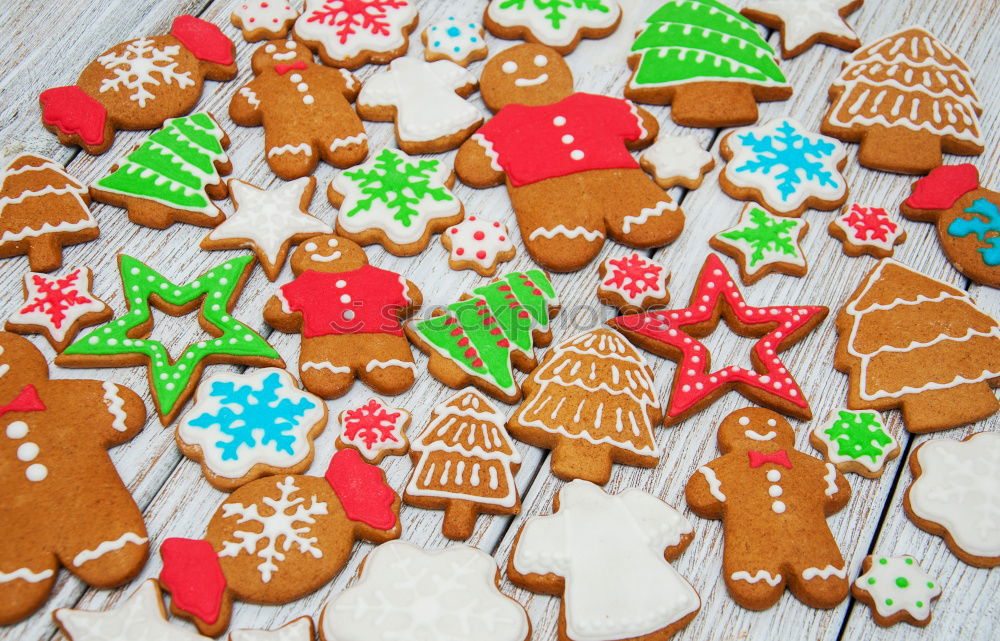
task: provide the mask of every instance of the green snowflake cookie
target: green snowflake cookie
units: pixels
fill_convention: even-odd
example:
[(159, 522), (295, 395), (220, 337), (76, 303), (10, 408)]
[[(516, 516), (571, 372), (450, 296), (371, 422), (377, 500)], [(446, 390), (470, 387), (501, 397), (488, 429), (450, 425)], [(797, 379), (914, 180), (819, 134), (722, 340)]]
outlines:
[(804, 275), (808, 263), (799, 243), (809, 226), (804, 220), (780, 217), (753, 205), (748, 205), (744, 210), (737, 225), (714, 236), (710, 242), (711, 246), (735, 258), (740, 264), (741, 275), (745, 284), (751, 284), (771, 271), (780, 271), (798, 276)]
[(886, 462), (898, 454), (899, 448), (897, 441), (886, 429), (878, 413), (870, 410), (855, 411), (846, 409), (840, 409), (834, 411), (826, 422), (814, 429), (813, 434), (814, 438), (822, 443), (829, 461), (837, 466), (843, 463), (858, 463), (873, 474), (879, 474)]
[(874, 610), (876, 621), (882, 625), (893, 623), (889, 619), (898, 613), (903, 612), (918, 625), (924, 625), (931, 619), (930, 604), (941, 595), (940, 585), (920, 567), (913, 557), (906, 555), (885, 557), (868, 556), (869, 569), (854, 582), (855, 590), (866, 593)]

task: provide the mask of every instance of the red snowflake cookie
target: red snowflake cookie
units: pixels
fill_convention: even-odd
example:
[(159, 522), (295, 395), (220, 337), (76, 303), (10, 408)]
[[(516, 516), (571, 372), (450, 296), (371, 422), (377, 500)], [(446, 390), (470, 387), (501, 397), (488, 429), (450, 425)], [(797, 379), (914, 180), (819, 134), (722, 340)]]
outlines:
[(411, 420), (411, 414), (401, 409), (388, 407), (378, 399), (373, 398), (360, 407), (346, 409), (340, 413), (341, 432), (335, 445), (341, 449), (349, 448), (357, 450), (368, 462), (378, 463), (387, 455), (403, 455), (410, 447), (405, 431)]
[(625, 256), (605, 259), (599, 267), (600, 282), (598, 286), (598, 297), (601, 302), (614, 307), (625, 313), (638, 313), (659, 305), (666, 305), (670, 299), (667, 284), (670, 279), (670, 273), (665, 267), (637, 253), (637, 251)]
[(91, 293), (92, 273), (89, 268), (83, 267), (74, 270), (64, 277), (58, 277), (32, 272), (25, 275), (23, 285), (24, 305), (7, 320), (5, 328), (9, 331), (25, 334), (30, 333), (43, 334), (56, 351), (61, 351), (73, 341), (80, 329), (107, 321), (112, 317), (112, 311), (106, 304)]
[(295, 38), (317, 52), (324, 64), (349, 69), (355, 69), (368, 62), (384, 64), (406, 53), (408, 46), (408, 36), (418, 22), (417, 9), (413, 0), (306, 0), (304, 10), (295, 23), (293, 31)]
[(854, 256), (867, 254), (880, 258), (892, 257), (894, 251), (894, 246), (903, 243), (906, 237), (906, 232), (898, 223), (892, 220), (884, 208), (867, 207), (854, 203), (828, 225), (828, 231), (833, 237), (842, 241), (845, 255)]

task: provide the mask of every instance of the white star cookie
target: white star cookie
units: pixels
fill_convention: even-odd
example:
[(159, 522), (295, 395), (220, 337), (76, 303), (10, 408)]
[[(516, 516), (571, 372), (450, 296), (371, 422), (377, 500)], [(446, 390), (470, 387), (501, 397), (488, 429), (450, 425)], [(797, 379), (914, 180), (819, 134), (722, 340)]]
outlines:
[(641, 154), (640, 163), (643, 169), (652, 175), (659, 186), (665, 189), (678, 186), (688, 189), (696, 189), (702, 184), (703, 175), (714, 168), (715, 160), (711, 153), (704, 149), (694, 136), (676, 136), (664, 135), (659, 137), (654, 144)]
[(845, 21), (846, 17), (862, 6), (864, 0), (752, 0), (740, 12), (749, 19), (772, 29), (780, 29), (782, 38), (782, 56), (786, 59), (792, 58), (804, 52), (818, 42), (849, 51), (857, 49), (861, 43), (855, 32)]
[(228, 641), (314, 641), (314, 625), (311, 617), (305, 616), (296, 619), (278, 629), (269, 631), (244, 629), (231, 631)]

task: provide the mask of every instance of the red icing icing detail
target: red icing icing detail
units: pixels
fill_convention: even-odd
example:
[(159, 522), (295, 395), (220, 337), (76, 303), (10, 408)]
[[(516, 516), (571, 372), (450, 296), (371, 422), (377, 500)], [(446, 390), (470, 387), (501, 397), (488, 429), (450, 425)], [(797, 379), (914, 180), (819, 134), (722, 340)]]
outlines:
[(226, 66), (233, 65), (233, 42), (214, 24), (190, 15), (181, 15), (174, 19), (170, 33), (200, 60)]
[(360, 440), (369, 448), (378, 443), (393, 442), (399, 442), (394, 432), (395, 424), (401, 413), (388, 411), (386, 407), (376, 399), (372, 399), (366, 404), (358, 408), (346, 410), (342, 423), (345, 436), (352, 441)]
[(81, 270), (76, 270), (63, 278), (54, 280), (42, 274), (33, 274), (32, 279), (38, 289), (39, 296), (33, 298), (20, 311), (21, 315), (33, 312), (42, 312), (48, 316), (53, 327), (60, 329), (65, 318), (65, 311), (76, 305), (93, 303), (92, 297), (81, 295), (75, 284)]
[(165, 539), (159, 549), (164, 564), (158, 579), (171, 593), (172, 605), (179, 610), (193, 615), (207, 624), (215, 624), (220, 614), (222, 599), (227, 583), (215, 551), (209, 542), (202, 540), (178, 538)]
[(980, 187), (978, 171), (974, 165), (964, 164), (937, 167), (925, 177), (920, 179), (915, 183), (913, 193), (905, 202), (909, 206), (918, 209), (948, 209), (963, 195)]
[(658, 292), (662, 287), (663, 267), (641, 256), (637, 252), (620, 258), (608, 259), (608, 264), (614, 268), (607, 274), (603, 284), (625, 292), (630, 299), (638, 300), (641, 295), (647, 292)]
[(792, 469), (792, 465), (787, 454), (787, 450), (779, 450), (773, 453), (763, 453), (759, 451), (748, 451), (749, 459), (749, 464), (751, 468), (756, 468), (768, 463), (780, 465), (788, 469)]
[(36, 388), (33, 385), (29, 384), (24, 386), (15, 398), (10, 402), (4, 405), (0, 405), (0, 417), (9, 412), (44, 411), (46, 408), (38, 395)]
[(345, 449), (337, 452), (333, 456), (325, 477), (339, 500), (348, 518), (365, 524), (375, 529), (390, 530), (397, 525), (397, 516), (391, 509), (396, 497), (392, 489), (387, 485), (379, 468), (364, 461), (356, 450)]
[(373, 36), (386, 37), (391, 35), (391, 24), (387, 19), (389, 11), (402, 9), (408, 6), (407, 0), (341, 0), (337, 2), (324, 2), (322, 7), (313, 10), (307, 19), (308, 22), (316, 22), (336, 27), (336, 34), (340, 44), (346, 44), (355, 34), (368, 32)]
[(281, 63), (275, 64), (274, 69), (278, 75), (284, 75), (292, 70), (305, 70), (308, 68), (306, 62), (302, 60), (297, 60), (289, 64), (283, 64)]
[(871, 240), (887, 241), (889, 233), (895, 233), (898, 227), (896, 223), (890, 220), (888, 214), (883, 208), (865, 207), (853, 204), (848, 214), (842, 218), (852, 229), (856, 240), (864, 241)]
[(76, 134), (88, 145), (102, 145), (105, 141), (104, 133), (107, 120), (107, 111), (102, 104), (87, 94), (79, 86), (69, 86), (52, 88), (42, 92), (39, 97), (42, 108), (42, 119), (45, 124), (56, 127), (66, 135)]

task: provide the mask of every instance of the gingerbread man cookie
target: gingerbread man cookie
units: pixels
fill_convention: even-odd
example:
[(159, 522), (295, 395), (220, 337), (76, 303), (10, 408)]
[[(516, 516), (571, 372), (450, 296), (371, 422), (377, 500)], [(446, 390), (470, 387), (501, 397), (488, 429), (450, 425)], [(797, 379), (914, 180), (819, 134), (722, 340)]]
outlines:
[(383, 64), (405, 54), (408, 48), (409, 34), (417, 25), (418, 15), (415, 0), (305, 0), (305, 8), (293, 27), (293, 37), (315, 51), (325, 65), (350, 69), (355, 69), (367, 63)]
[(5, 330), (23, 334), (36, 333), (44, 335), (57, 352), (65, 349), (75, 338), (80, 329), (104, 322), (112, 317), (112, 311), (105, 302), (97, 298), (91, 293), (92, 273), (89, 268), (83, 267), (72, 271), (61, 278), (30, 272), (23, 277), (24, 302), (21, 308), (7, 319)]
[(453, 270), (470, 269), (482, 276), (493, 276), (499, 263), (512, 260), (516, 252), (515, 246), (510, 238), (506, 225), (476, 216), (469, 216), (460, 223), (448, 228), (441, 236), (441, 242), (450, 253), (449, 265)]

